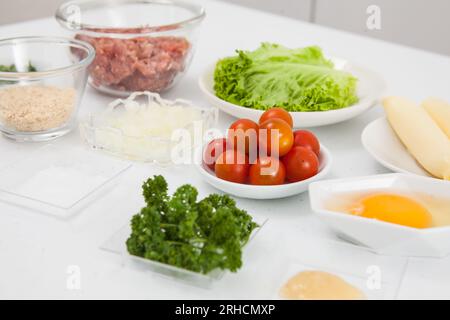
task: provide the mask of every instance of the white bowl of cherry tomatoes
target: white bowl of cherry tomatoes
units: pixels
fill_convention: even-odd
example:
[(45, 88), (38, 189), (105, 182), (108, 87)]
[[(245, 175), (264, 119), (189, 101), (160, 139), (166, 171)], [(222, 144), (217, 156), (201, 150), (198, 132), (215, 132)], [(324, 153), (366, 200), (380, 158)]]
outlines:
[(316, 136), (312, 132), (304, 130), (293, 130), (293, 121), (291, 115), (281, 108), (272, 108), (263, 113), (258, 123), (248, 119), (240, 119), (234, 122), (228, 130), (226, 137), (214, 139), (203, 148), (198, 148), (196, 155), (196, 165), (198, 170), (208, 183), (220, 190), (238, 197), (256, 199), (272, 199), (288, 197), (307, 191), (309, 184), (324, 178), (329, 173), (332, 163), (331, 155), (328, 149), (320, 143)]

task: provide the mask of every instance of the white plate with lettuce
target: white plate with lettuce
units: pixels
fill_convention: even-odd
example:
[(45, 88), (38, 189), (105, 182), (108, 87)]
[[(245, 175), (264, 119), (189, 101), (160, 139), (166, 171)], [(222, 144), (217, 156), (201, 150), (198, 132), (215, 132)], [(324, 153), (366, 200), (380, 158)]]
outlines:
[(386, 87), (383, 79), (375, 72), (342, 59), (332, 58), (325, 58), (320, 48), (315, 46), (296, 49), (290, 49), (275, 44), (263, 43), (260, 48), (252, 52), (244, 51), (238, 51), (238, 55), (219, 60), (218, 63), (207, 68), (199, 80), (199, 85), (209, 102), (224, 112), (238, 118), (246, 118), (257, 121), (265, 109), (276, 106), (284, 108), (290, 112), (293, 118), (295, 127), (314, 127), (332, 124), (348, 120), (361, 114), (373, 106), (382, 95)]

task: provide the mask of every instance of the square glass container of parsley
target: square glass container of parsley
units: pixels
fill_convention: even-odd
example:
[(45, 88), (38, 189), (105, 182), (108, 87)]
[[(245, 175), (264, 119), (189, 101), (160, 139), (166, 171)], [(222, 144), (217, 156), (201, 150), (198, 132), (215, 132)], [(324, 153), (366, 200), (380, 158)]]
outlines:
[[(217, 281), (223, 278), (228, 270), (216, 269), (207, 274), (200, 273), (177, 267), (171, 265), (150, 260), (129, 254), (126, 245), (126, 241), (130, 235), (131, 231), (131, 227), (128, 223), (111, 236), (99, 249), (118, 255), (122, 258), (122, 262), (124, 266), (143, 271), (149, 271), (157, 275), (176, 281), (181, 281), (187, 284), (204, 288), (209, 288)], [(260, 226), (254, 229), (247, 243), (243, 248), (243, 264), (245, 264), (245, 252), (251, 244), (263, 226), (267, 223), (268, 219), (260, 221), (253, 219)]]

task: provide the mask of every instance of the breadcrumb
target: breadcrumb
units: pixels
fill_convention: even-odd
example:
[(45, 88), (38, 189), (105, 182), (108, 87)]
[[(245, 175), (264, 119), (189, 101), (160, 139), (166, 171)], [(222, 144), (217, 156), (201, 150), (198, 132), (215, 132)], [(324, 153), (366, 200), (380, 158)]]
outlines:
[(0, 90), (0, 120), (4, 126), (17, 131), (26, 132), (45, 131), (60, 127), (66, 123), (70, 118), (74, 110), (76, 91), (72, 88), (61, 88), (50, 86), (36, 86), (13, 86)]

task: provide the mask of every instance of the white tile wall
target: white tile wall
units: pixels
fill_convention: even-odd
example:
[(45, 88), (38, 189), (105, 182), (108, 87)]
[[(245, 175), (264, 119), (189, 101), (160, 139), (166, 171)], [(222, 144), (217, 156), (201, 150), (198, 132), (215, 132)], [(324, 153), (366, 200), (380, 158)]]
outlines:
[(0, 0), (0, 24), (6, 24), (26, 20), (49, 16), (53, 16), (57, 8), (60, 3), (64, 2), (64, 0)]
[(313, 0), (224, 0), (224, 1), (238, 4), (254, 8), (279, 14), (298, 19), (309, 21), (312, 14), (311, 10), (313, 9), (312, 4)]
[[(426, 49), (445, 54), (450, 55), (450, 0), (316, 0), (315, 22), (317, 23), (390, 41)], [(368, 15), (366, 11), (369, 5), (378, 5), (381, 13), (381, 30), (367, 30), (366, 23)]]
[[(271, 12), (294, 18), (308, 21), (312, 20), (317, 23), (328, 26), (391, 41), (450, 55), (450, 42), (449, 38), (450, 28), (450, 0), (445, 0), (222, 0)], [(0, 24), (4, 24), (24, 20), (53, 15), (56, 7), (64, 0), (0, 0)], [(366, 10), (368, 6), (375, 4), (381, 8), (381, 30), (367, 30), (366, 25), (367, 15)]]
[[(403, 44), (450, 55), (450, 0), (444, 0), (222, 0), (273, 12), (304, 20), (308, 20), (320, 24), (331, 27)], [(381, 30), (368, 30), (366, 26), (367, 16), (366, 11), (369, 5), (378, 5), (381, 10)]]

